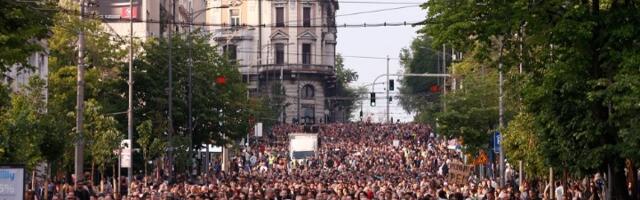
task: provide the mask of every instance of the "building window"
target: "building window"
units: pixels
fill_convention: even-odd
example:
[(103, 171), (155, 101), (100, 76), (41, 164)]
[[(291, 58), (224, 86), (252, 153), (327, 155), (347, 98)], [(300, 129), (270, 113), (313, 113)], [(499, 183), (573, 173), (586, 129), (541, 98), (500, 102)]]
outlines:
[(315, 95), (315, 90), (313, 86), (311, 85), (305, 85), (302, 89), (302, 91), (301, 98), (306, 99), (310, 99), (314, 97)]
[(301, 119), (302, 117), (301, 122), (305, 124), (314, 124), (315, 122), (315, 106), (312, 104), (304, 104), (302, 105), (301, 106), (301, 115), (302, 113)]
[(311, 44), (302, 44), (302, 64), (311, 64)]
[(223, 54), (227, 59), (232, 60), (236, 60), (237, 58), (237, 46), (232, 44), (228, 44), (223, 47)]
[(311, 25), (311, 7), (304, 7), (303, 10), (303, 27), (310, 27)]
[(276, 43), (278, 44), (275, 44), (275, 64), (284, 64), (285, 57), (285, 53), (284, 44), (280, 43)]
[(240, 26), (240, 17), (239, 10), (237, 9), (231, 9), (229, 10), (230, 14), (230, 25), (233, 26)]
[(284, 8), (282, 7), (276, 7), (276, 27), (284, 27)]

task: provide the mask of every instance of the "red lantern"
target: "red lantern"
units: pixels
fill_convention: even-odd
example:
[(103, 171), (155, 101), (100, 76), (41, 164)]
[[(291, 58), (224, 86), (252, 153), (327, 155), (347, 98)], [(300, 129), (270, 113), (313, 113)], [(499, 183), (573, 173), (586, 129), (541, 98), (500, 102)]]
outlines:
[(218, 85), (225, 85), (226, 83), (226, 77), (224, 76), (217, 76), (215, 80), (215, 83)]
[(433, 84), (430, 88), (431, 93), (436, 93), (440, 91), (440, 90), (439, 86), (434, 84), (434, 86)]

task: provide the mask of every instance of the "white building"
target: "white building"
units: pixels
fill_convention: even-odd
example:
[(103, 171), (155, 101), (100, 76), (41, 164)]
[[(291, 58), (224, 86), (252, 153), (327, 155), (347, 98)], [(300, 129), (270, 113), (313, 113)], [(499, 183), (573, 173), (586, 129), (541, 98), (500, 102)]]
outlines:
[(224, 53), (232, 59), (237, 59), (244, 80), (248, 83), (250, 92), (254, 95), (273, 95), (273, 86), (282, 83), (286, 97), (286, 110), (282, 117), (288, 124), (299, 120), (308, 123), (324, 123), (331, 119), (331, 111), (325, 98), (334, 94), (333, 89), (335, 85), (335, 52), (336, 42), (335, 13), (338, 8), (338, 1), (331, 0), (209, 0), (205, 9), (208, 10), (206, 16), (203, 29), (212, 33), (215, 41)]
[[(47, 82), (48, 76), (48, 51), (43, 51), (34, 53), (27, 58), (27, 63), (30, 67), (24, 67), (19, 64), (15, 64), (11, 66), (7, 72), (5, 72), (3, 82), (9, 86), (13, 92), (21, 91), (29, 82), (29, 79), (34, 76), (37, 76), (41, 79)], [(45, 93), (45, 99), (47, 96), (46, 91)]]

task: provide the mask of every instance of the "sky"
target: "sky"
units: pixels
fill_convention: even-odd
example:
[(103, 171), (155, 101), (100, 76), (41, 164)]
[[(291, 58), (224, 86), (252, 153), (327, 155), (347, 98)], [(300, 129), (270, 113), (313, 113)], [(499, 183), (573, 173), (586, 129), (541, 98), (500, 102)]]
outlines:
[[(400, 26), (396, 27), (341, 28), (338, 29), (337, 52), (343, 55), (345, 67), (358, 72), (359, 78), (352, 86), (360, 86), (372, 83), (376, 77), (386, 73), (387, 59), (368, 59), (349, 57), (351, 56), (384, 57), (388, 55), (391, 59), (389, 63), (389, 70), (391, 74), (399, 72), (401, 68), (398, 58), (400, 50), (409, 46), (412, 40), (417, 36), (416, 31), (421, 27)], [(419, 0), (346, 0), (340, 3), (336, 18), (338, 26), (342, 24), (352, 24), (394, 23), (403, 22), (412, 23), (424, 20), (426, 12), (420, 8), (418, 3), (424, 2)], [(368, 93), (363, 108), (364, 116), (372, 115), (372, 121), (385, 121), (386, 102), (384, 98), (385, 85), (376, 85), (375, 90), (377, 99), (375, 108), (369, 105)], [(403, 122), (412, 121), (413, 115), (405, 112), (395, 99), (390, 104), (390, 117), (395, 120), (399, 119)], [(340, 16), (341, 15), (378, 10), (389, 9), (390, 10), (371, 13)], [(395, 84), (396, 90), (389, 92), (391, 96), (397, 95), (399, 83), (397, 80)], [(415, 5), (399, 4), (382, 4), (385, 3), (416, 3)], [(376, 82), (384, 83), (387, 77), (382, 77)], [(378, 2), (376, 3), (349, 3), (352, 2), (366, 2)], [(389, 79), (397, 79), (395, 76)], [(369, 85), (368, 90), (372, 90)], [(358, 114), (360, 109), (356, 109)]]

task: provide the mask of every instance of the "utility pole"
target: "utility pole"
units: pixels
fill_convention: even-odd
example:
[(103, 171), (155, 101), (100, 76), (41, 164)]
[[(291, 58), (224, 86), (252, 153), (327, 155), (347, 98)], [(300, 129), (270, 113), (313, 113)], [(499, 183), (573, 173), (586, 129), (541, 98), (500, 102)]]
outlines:
[[(129, 37), (130, 35), (129, 45), (130, 43), (129, 49), (129, 53), (128, 86), (128, 108), (127, 112), (128, 120), (128, 138), (130, 141), (130, 145), (129, 149), (132, 150), (134, 142), (133, 139), (133, 115), (132, 111), (133, 97), (132, 99), (133, 91), (133, 79), (132, 75), (133, 61), (133, 6), (133, 0), (129, 0), (129, 12), (130, 30)], [(133, 156), (131, 156), (130, 163), (128, 170), (128, 178), (127, 183), (128, 183), (127, 187), (129, 187), (132, 180), (133, 166)]]
[(77, 100), (76, 113), (76, 129), (77, 139), (75, 143), (74, 156), (75, 156), (74, 171), (76, 178), (74, 185), (77, 187), (79, 182), (83, 180), (83, 160), (84, 156), (83, 152), (84, 148), (83, 139), (84, 101), (84, 75), (85, 71), (84, 66), (84, 32), (82, 24), (83, 23), (84, 7), (84, 0), (80, 0), (80, 13), (79, 20), (81, 24), (80, 29), (78, 36), (78, 53), (77, 76), (77, 95), (76, 102)]
[[(442, 57), (442, 72), (443, 74), (447, 74), (446, 63), (446, 46), (447, 45), (443, 44)], [(443, 88), (442, 86), (443, 91), (443, 95), (446, 96), (447, 94), (447, 81), (446, 77), (443, 77)], [(443, 110), (446, 111), (446, 101), (442, 100), (443, 104)]]
[(191, 35), (193, 19), (192, 0), (189, 0), (189, 15), (188, 17), (189, 25), (187, 37), (188, 51), (188, 106), (188, 125), (187, 130), (188, 128), (189, 142), (189, 154), (188, 165), (187, 169), (189, 169), (188, 176), (191, 180), (191, 174), (193, 165), (192, 161), (193, 157), (193, 138), (192, 115), (192, 70), (193, 66), (192, 47)]
[(390, 59), (388, 55), (387, 54), (386, 62), (387, 60), (386, 73), (386, 86), (387, 84), (386, 91), (386, 121), (387, 123), (391, 123), (390, 120), (390, 103), (389, 92), (390, 88), (389, 83), (389, 63)]
[[(168, 23), (170, 27), (169, 26), (168, 39), (169, 52), (168, 71), (168, 130), (168, 142), (169, 150), (168, 154), (169, 176), (171, 181), (173, 178), (173, 134), (174, 130), (173, 125), (172, 108), (173, 90), (172, 81), (173, 83), (172, 64), (172, 43), (173, 35), (172, 37), (173, 27), (173, 20), (171, 20), (171, 23)], [(176, 18), (175, 17), (175, 2), (176, 1), (172, 0), (172, 8), (173, 6), (172, 19)]]
[[(262, 14), (262, 0), (258, 0), (258, 49), (257, 47), (258, 53), (258, 64), (256, 68), (256, 79), (256, 89), (259, 93), (260, 84), (259, 75), (260, 74), (259, 69), (261, 67), (262, 63)], [(269, 91), (268, 88), (267, 91)], [(250, 80), (250, 75), (249, 78)]]
[[(499, 130), (501, 131), (504, 127), (504, 108), (503, 95), (504, 97), (503, 88), (503, 70), (502, 57), (503, 45), (501, 41), (500, 45), (499, 58)], [(504, 186), (506, 178), (505, 175), (504, 151), (504, 148), (501, 146), (500, 151), (499, 149), (500, 181), (500, 186)], [(502, 141), (503, 135), (501, 135), (499, 143), (502, 144)]]

